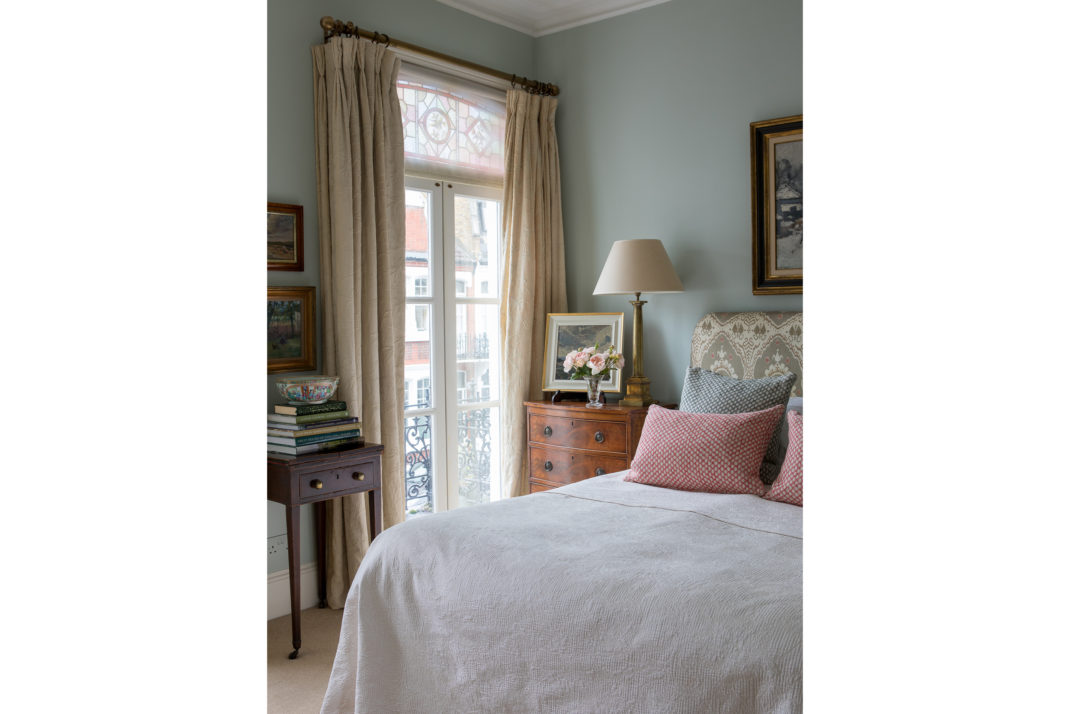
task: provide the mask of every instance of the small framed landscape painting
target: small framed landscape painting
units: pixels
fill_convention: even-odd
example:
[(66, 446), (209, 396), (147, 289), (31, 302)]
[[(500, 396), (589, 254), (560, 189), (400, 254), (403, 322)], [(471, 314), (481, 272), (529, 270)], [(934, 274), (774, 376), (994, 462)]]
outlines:
[(752, 191), (752, 294), (801, 294), (803, 290), (803, 116), (799, 115), (751, 123), (750, 128)]
[(267, 308), (267, 353), (268, 373), (313, 371), (317, 368), (315, 331), (316, 327), (315, 304), (315, 286), (303, 287), (268, 287)]
[[(613, 345), (619, 353), (622, 349), (623, 331), (623, 313), (547, 313), (542, 390), (547, 391), (586, 392), (586, 383), (583, 379), (572, 380), (563, 367), (564, 359), (569, 352), (596, 345), (603, 347)], [(619, 392), (621, 388), (621, 370), (611, 370), (603, 379), (602, 391)]]
[(267, 264), (269, 270), (304, 271), (303, 218), (303, 206), (268, 202), (267, 215)]

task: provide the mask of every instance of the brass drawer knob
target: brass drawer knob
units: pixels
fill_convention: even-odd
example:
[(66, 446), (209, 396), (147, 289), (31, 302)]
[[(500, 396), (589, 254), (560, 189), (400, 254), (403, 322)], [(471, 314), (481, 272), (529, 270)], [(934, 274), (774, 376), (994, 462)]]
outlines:
[(548, 472), (553, 470), (553, 462), (548, 460), (544, 462), (544, 470)]
[(352, 474), (352, 478), (356, 480), (361, 481), (365, 480), (365, 474), (361, 472), (353, 472)]
[(605, 437), (603, 433), (601, 431), (597, 431), (594, 436), (596, 442), (601, 443), (605, 442)]
[(311, 486), (316, 489), (322, 489), (324, 485), (320, 479), (312, 479)]
[(544, 435), (547, 436), (551, 436), (553, 432), (553, 428), (549, 426), (545, 426), (543, 430)]
[(595, 470), (595, 475), (600, 476), (606, 474), (606, 470), (600, 467)]

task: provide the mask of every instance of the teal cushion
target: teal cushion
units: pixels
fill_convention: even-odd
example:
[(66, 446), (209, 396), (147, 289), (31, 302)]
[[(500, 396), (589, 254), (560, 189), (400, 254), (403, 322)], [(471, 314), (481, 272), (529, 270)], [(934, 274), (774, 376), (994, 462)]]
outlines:
[[(797, 376), (791, 373), (755, 379), (741, 380), (711, 372), (697, 367), (689, 367), (685, 375), (679, 410), (694, 413), (736, 414), (760, 411), (778, 405), (787, 406)], [(772, 483), (779, 472), (786, 450), (786, 442), (782, 435), (785, 420), (783, 416), (781, 423), (775, 431), (768, 448), (760, 470), (760, 476), (766, 484)]]

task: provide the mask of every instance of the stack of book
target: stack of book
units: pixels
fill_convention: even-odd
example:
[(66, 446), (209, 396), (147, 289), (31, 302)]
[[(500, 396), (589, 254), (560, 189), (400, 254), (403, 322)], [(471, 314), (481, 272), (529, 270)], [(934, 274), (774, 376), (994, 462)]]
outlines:
[(268, 414), (267, 451), (291, 455), (297, 455), (320, 452), (362, 442), (359, 418), (350, 416), (344, 401), (329, 401), (322, 404), (308, 405), (275, 405), (274, 413)]

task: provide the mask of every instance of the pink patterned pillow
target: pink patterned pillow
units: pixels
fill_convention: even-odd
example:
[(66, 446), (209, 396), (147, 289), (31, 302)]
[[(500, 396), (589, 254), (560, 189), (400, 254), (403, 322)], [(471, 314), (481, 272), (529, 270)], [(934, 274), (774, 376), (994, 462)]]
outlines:
[(780, 473), (764, 497), (768, 499), (803, 507), (803, 415), (794, 411), (789, 411), (787, 416), (788, 420), (789, 438), (788, 447)]
[(653, 405), (649, 409), (630, 472), (623, 480), (682, 490), (718, 493), (763, 495), (766, 489), (759, 475), (759, 469), (773, 434), (777, 428), (784, 409), (782, 404), (761, 411), (737, 414), (716, 414), (690, 413), (666, 409)]

